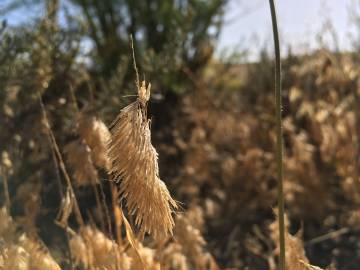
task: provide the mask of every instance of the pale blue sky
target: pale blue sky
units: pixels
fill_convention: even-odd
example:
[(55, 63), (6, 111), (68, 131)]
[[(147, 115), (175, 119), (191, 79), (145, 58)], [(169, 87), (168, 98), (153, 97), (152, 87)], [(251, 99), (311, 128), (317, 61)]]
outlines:
[[(360, 1), (356, 0), (277, 0), (276, 3), (278, 14), (282, 44), (291, 44), (296, 52), (301, 52), (318, 47), (318, 42), (316, 37), (319, 32), (325, 34), (325, 43), (333, 48), (332, 38), (322, 30), (322, 26), (327, 19), (331, 21), (335, 31), (338, 36), (338, 44), (340, 49), (347, 50), (351, 49), (350, 34), (355, 32), (350, 23), (349, 13), (350, 5), (356, 3), (360, 8)], [(271, 25), (268, 0), (254, 0), (250, 1), (242, 0), (230, 0), (226, 15), (227, 22), (224, 27), (220, 37), (218, 49), (222, 49), (228, 47), (232, 48), (236, 45), (247, 48), (253, 46), (261, 46), (267, 42), (272, 42), (272, 38)]]
[[(276, 0), (276, 4), (278, 11), (278, 17), (280, 28), (280, 33), (283, 49), (285, 49), (287, 44), (291, 44), (295, 52), (302, 52), (312, 49), (317, 48), (318, 44), (317, 37), (317, 33), (324, 33), (322, 26), (327, 19), (331, 21), (338, 36), (338, 45), (341, 50), (351, 50), (350, 34), (359, 32), (350, 27), (349, 11), (351, 4), (358, 3), (360, 11), (360, 0)], [(271, 46), (272, 42), (271, 25), (268, 0), (230, 0), (229, 4), (226, 11), (226, 21), (218, 43), (218, 52), (226, 48), (233, 48), (237, 47), (247, 49), (252, 49), (254, 55), (261, 45)], [(6, 17), (10, 25), (27, 19), (31, 16), (36, 16), (42, 10), (33, 10), (30, 12), (26, 11), (18, 12), (13, 12)], [(328, 33), (326, 36), (325, 43), (333, 48), (333, 41)], [(12, 0), (0, 0), (0, 7), (5, 3), (11, 3)]]

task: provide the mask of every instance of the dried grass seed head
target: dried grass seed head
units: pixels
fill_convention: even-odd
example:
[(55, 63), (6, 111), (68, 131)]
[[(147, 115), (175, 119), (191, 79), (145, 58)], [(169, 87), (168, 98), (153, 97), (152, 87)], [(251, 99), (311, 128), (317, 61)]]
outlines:
[(74, 257), (76, 265), (81, 265), (87, 269), (99, 269), (116, 270), (119, 265), (121, 270), (129, 270), (131, 265), (131, 258), (113, 241), (106, 237), (102, 232), (95, 228), (88, 226), (84, 226), (86, 227), (81, 228), (80, 233), (73, 236), (70, 240), (70, 248)]
[(111, 135), (108, 129), (102, 120), (97, 117), (93, 116), (88, 116), (86, 110), (80, 114), (77, 125), (77, 129), (80, 136), (91, 149), (91, 156), (93, 161), (96, 166), (108, 169), (110, 164), (107, 154), (106, 155), (107, 149), (107, 145), (110, 139)]
[[(286, 253), (285, 251), (287, 269), (297, 270), (314, 269), (321, 269), (314, 266), (310, 265), (308, 258), (306, 256), (303, 242), (299, 235), (292, 235), (288, 232), (289, 220), (285, 214), (285, 237)], [(276, 209), (274, 210), (276, 218), (273, 223), (270, 224), (271, 239), (275, 242), (276, 248), (275, 253), (279, 254), (279, 229), (278, 210)]]
[(81, 141), (77, 140), (70, 143), (65, 146), (64, 151), (66, 155), (66, 159), (69, 164), (73, 170), (73, 174), (75, 181), (76, 186), (83, 186), (93, 184), (98, 182), (98, 174), (91, 157), (91, 151), (88, 145), (87, 145)]
[(202, 211), (200, 207), (194, 206), (184, 214), (176, 216), (175, 238), (180, 245), (181, 245), (182, 251), (193, 265), (195, 266), (195, 269), (205, 270), (206, 269), (219, 269), (212, 255), (205, 249), (206, 243), (204, 239), (200, 230), (203, 222), (202, 215)]
[(135, 223), (140, 229), (141, 236), (146, 232), (150, 233), (157, 239), (161, 239), (172, 233), (174, 222), (172, 216), (172, 211), (177, 208), (176, 202), (172, 199), (168, 190), (164, 182), (159, 178), (158, 155), (151, 142), (150, 121), (146, 116), (146, 103), (150, 96), (150, 84), (146, 89), (144, 81), (138, 92), (139, 96), (138, 100), (124, 108), (116, 119), (111, 130), (112, 136), (108, 149), (108, 154), (112, 165), (110, 173), (114, 175), (116, 179), (121, 179), (120, 186), (120, 191), (127, 204), (130, 214), (135, 215)]

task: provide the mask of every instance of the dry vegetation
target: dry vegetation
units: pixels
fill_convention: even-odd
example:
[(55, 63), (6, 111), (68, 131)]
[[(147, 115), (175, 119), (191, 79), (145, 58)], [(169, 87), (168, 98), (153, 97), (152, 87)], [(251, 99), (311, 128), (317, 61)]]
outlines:
[[(276, 143), (273, 94), (273, 61), (264, 54), (258, 63), (239, 65), (213, 61), (208, 64), (212, 51), (205, 29), (195, 29), (197, 42), (192, 49), (168, 42), (156, 52), (151, 47), (143, 51), (139, 60), (146, 74), (150, 73), (154, 93), (150, 94), (150, 86), (137, 82), (137, 97), (125, 96), (135, 94), (133, 81), (129, 67), (128, 47), (113, 37), (96, 33), (97, 38), (104, 37), (96, 56), (90, 56), (100, 71), (78, 63), (81, 33), (60, 28), (55, 19), (57, 4), (48, 4), (46, 16), (28, 32), (20, 45), (0, 44), (10, 51), (0, 55), (5, 64), (0, 64), (0, 122), (5, 128), (1, 130), (0, 192), (0, 270), (86, 269), (93, 270), (157, 270), (276, 269), (279, 251), (277, 242), (279, 235), (275, 213), (277, 180), (275, 154)], [(284, 79), (283, 83), (284, 165), (286, 213), (287, 269), (357, 269), (360, 262), (360, 186), (359, 182), (360, 138), (360, 72), (358, 55), (336, 54), (324, 50), (303, 56), (289, 55), (283, 59)], [(167, 10), (164, 17), (172, 23), (167, 12), (181, 16), (179, 26), (197, 25), (192, 20), (204, 21), (221, 12), (221, 1), (213, 1), (203, 19), (195, 16), (206, 8), (203, 0), (200, 6), (192, 6), (188, 10)], [(193, 44), (185, 38), (191, 35), (180, 35), (183, 44)], [(179, 29), (180, 33), (189, 33), (190, 29)], [(111, 61), (114, 51), (117, 57), (115, 62)], [(147, 43), (161, 44), (155, 39)], [(176, 40), (170, 35), (164, 40)]]
[[(47, 133), (60, 176), (66, 178), (62, 201), (56, 223), (67, 235), (60, 240), (63, 251), (53, 246), (48, 250), (39, 237), (36, 218), (45, 210), (41, 208), (41, 187), (35, 179), (21, 185), (7, 203), (24, 202), (23, 211), (14, 222), (5, 206), (1, 211), (0, 231), (1, 243), (0, 269), (60, 269), (60, 265), (84, 269), (217, 269), (241, 269), (247, 266), (258, 269), (276, 269), (278, 231), (272, 208), (276, 201), (276, 175), (273, 149), (275, 144), (272, 99), (272, 92), (264, 89), (261, 95), (251, 96), (247, 91), (258, 87), (254, 72), (259, 69), (256, 64), (247, 66), (248, 76), (240, 92), (215, 92), (229, 77), (213, 77), (210, 72), (205, 82), (197, 81), (198, 91), (184, 98), (180, 104), (175, 121), (162, 130), (154, 130), (155, 142), (160, 152), (160, 168), (164, 168), (165, 175), (174, 177), (169, 182), (177, 200), (183, 202), (184, 209), (174, 214), (177, 204), (159, 176), (158, 155), (151, 142), (150, 125), (146, 110), (151, 91), (143, 84), (139, 89), (139, 99), (123, 109), (111, 126), (111, 133), (101, 120), (86, 109), (78, 113), (74, 125), (77, 138), (59, 149), (45, 110), (43, 112), (43, 131)], [(298, 231), (295, 236), (287, 232), (286, 240), (287, 269), (321, 269), (311, 265), (309, 261), (336, 269), (353, 269), (341, 260), (341, 256), (352, 256), (356, 250), (351, 250), (360, 225), (358, 171), (358, 143), (359, 116), (357, 84), (359, 73), (355, 59), (352, 55), (335, 56), (323, 50), (314, 55), (297, 59), (289, 57), (285, 62), (286, 77), (284, 101), (285, 173), (285, 195), (287, 212), (294, 225), (287, 221), (287, 230)], [(89, 187), (97, 202), (85, 212), (81, 196), (82, 189)], [(2, 177), (12, 174), (13, 164), (7, 152), (2, 152)], [(315, 249), (328, 250), (319, 259)], [(171, 136), (171, 143), (164, 143), (162, 138)]]
[[(271, 87), (271, 80), (262, 79), (259, 71), (266, 63), (266, 58), (262, 63), (249, 66), (249, 76), (242, 93), (216, 93), (216, 83), (222, 83), (216, 74), (207, 91), (199, 92), (194, 96), (184, 100), (183, 117), (187, 119), (188, 127), (181, 118), (182, 130), (175, 133), (179, 148), (183, 148), (185, 153), (182, 170), (177, 181), (185, 197), (189, 194), (194, 198), (202, 198), (200, 202), (206, 218), (212, 223), (208, 226), (208, 239), (215, 239), (217, 234), (227, 236), (213, 241), (216, 257), (221, 258), (225, 265), (241, 268), (250, 265), (255, 268), (273, 267), (273, 241), (269, 241), (269, 232), (266, 228), (271, 217), (270, 206), (275, 204), (276, 200), (275, 134), (271, 88), (263, 89), (264, 85)], [(359, 112), (357, 107), (359, 71), (357, 65), (357, 59), (351, 55), (337, 56), (321, 50), (316, 54), (299, 58), (289, 58), (284, 62), (286, 75), (284, 100), (285, 174), (285, 195), (287, 210), (291, 218), (298, 225), (292, 226), (292, 231), (301, 229), (307, 240), (306, 246), (312, 260), (324, 266), (338, 265), (339, 269), (353, 269), (356, 260), (350, 260), (352, 239), (356, 240), (358, 217), (358, 135)], [(288, 265), (289, 269), (308, 269), (306, 257), (300, 240), (293, 240), (290, 236), (286, 238), (290, 254), (292, 246), (299, 251), (297, 256), (306, 264), (299, 263), (297, 267)], [(333, 231), (337, 231), (317, 243), (311, 239)], [(349, 256), (349, 261), (345, 264), (339, 256)], [(330, 254), (316, 253), (323, 248)], [(336, 248), (337, 244), (343, 246), (343, 250)], [(190, 133), (186, 134), (186, 129), (191, 129)]]

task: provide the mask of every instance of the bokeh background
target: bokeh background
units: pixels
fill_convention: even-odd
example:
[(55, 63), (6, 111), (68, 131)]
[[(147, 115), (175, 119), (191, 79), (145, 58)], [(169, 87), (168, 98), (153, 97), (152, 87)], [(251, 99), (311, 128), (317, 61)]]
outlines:
[[(220, 269), (275, 269), (277, 257), (276, 241), (271, 225), (275, 220), (273, 209), (276, 205), (275, 127), (273, 42), (268, 1), (204, 0), (1, 0), (0, 6), (0, 102), (1, 204), (9, 206), (11, 214), (21, 230), (42, 242), (63, 269), (70, 269), (64, 230), (54, 223), (59, 211), (61, 200), (58, 169), (48, 142), (37, 94), (42, 96), (54, 134), (65, 160), (67, 146), (82, 137), (77, 132), (79, 114), (100, 119), (108, 126), (123, 107), (136, 99), (135, 76), (128, 36), (133, 35), (136, 60), (140, 76), (153, 84), (149, 107), (153, 143), (159, 154), (160, 175), (175, 199), (181, 203), (183, 213), (189, 211), (201, 220), (194, 227), (203, 238), (201, 248), (213, 257)], [(277, 0), (279, 20), (283, 75), (284, 176), (286, 209), (289, 232), (297, 237), (310, 264), (329, 269), (359, 269), (360, 261), (360, 91), (360, 2), (356, 0), (300, 1)], [(102, 223), (92, 185), (76, 184), (75, 170), (66, 160), (81, 210), (87, 222), (100, 227)], [(91, 163), (107, 200), (111, 206), (106, 173)], [(184, 269), (199, 269), (190, 257)], [(76, 222), (72, 216), (69, 224), (76, 230)]]

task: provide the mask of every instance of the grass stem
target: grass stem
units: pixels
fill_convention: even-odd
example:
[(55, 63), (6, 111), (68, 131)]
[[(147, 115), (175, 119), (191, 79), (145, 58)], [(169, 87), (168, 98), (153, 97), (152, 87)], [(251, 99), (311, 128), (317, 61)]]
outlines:
[(275, 94), (276, 116), (276, 135), (277, 139), (276, 150), (277, 174), (278, 178), (278, 198), (279, 232), (279, 245), (280, 249), (279, 266), (279, 270), (285, 270), (285, 236), (284, 213), (284, 205), (283, 182), (283, 147), (282, 124), (282, 120), (281, 113), (282, 109), (281, 92), (281, 61), (280, 54), (279, 37), (276, 14), (276, 10), (274, 0), (269, 0), (271, 14), (273, 34), (274, 38), (275, 60)]
[(7, 171), (6, 173), (5, 168), (0, 167), (0, 175), (2, 179), (4, 191), (5, 199), (5, 203), (6, 207), (10, 214), (11, 204), (9, 191), (8, 184)]
[(47, 133), (50, 145), (53, 149), (55, 152), (57, 159), (59, 168), (60, 168), (63, 174), (66, 181), (67, 185), (71, 192), (71, 194), (74, 200), (74, 208), (75, 214), (77, 221), (80, 226), (84, 226), (85, 224), (81, 214), (80, 208), (77, 201), (74, 190), (72, 186), (70, 178), (68, 174), (59, 148), (52, 130), (49, 121), (44, 104), (42, 100), (41, 94), (38, 92), (38, 98), (40, 105), (41, 110), (43, 119), (45, 124), (45, 128), (47, 129)]

